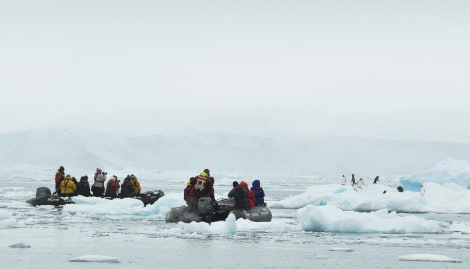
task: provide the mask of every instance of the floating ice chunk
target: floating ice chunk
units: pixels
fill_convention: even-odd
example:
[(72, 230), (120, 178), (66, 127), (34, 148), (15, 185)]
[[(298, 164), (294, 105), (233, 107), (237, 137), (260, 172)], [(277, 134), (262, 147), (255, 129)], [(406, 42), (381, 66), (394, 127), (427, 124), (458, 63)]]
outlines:
[(432, 168), (420, 173), (413, 175), (401, 177), (400, 180), (401, 185), (403, 186), (405, 190), (418, 192), (423, 182), (431, 182), (439, 184), (450, 183), (454, 183), (462, 187), (468, 186), (468, 182), (470, 175), (470, 163), (465, 160), (457, 160), (450, 158), (446, 158), (448, 159), (443, 160), (436, 164)]
[(415, 254), (411, 255), (399, 256), (399, 260), (404, 261), (414, 261), (433, 262), (443, 262), (458, 263), (462, 263), (462, 261), (446, 256), (442, 255), (426, 254)]
[(71, 262), (87, 262), (106, 263), (119, 263), (119, 262), (118, 258), (110, 256), (92, 255), (85, 255), (83, 256), (78, 257), (68, 260)]
[(430, 220), (411, 215), (402, 216), (393, 212), (389, 213), (386, 209), (368, 213), (349, 211), (344, 211), (332, 205), (318, 206), (309, 205), (305, 207), (297, 210), (297, 218), (300, 228), (305, 231), (320, 232), (351, 233), (391, 233), (395, 234), (416, 233), (438, 233), (444, 231), (444, 223)]
[(331, 249), (330, 247), (330, 251), (335, 251), (348, 252), (352, 252), (355, 250), (351, 248), (336, 247), (332, 247)]
[(231, 235), (236, 234), (237, 230), (237, 225), (235, 217), (233, 214), (229, 214), (229, 215), (225, 221), (214, 222), (210, 224), (203, 222), (192, 222), (188, 224), (183, 224), (185, 231), (190, 233), (207, 234)]
[(29, 245), (22, 243), (15, 243), (15, 244), (8, 246), (11, 248), (31, 248), (31, 245)]

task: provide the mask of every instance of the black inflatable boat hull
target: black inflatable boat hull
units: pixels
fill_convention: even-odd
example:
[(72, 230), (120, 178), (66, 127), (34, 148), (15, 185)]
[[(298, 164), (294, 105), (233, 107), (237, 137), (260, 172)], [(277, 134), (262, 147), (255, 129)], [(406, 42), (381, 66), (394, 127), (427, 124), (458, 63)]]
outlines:
[(230, 198), (231, 199), (222, 199), (217, 202), (217, 207), (212, 211), (206, 214), (192, 211), (189, 206), (184, 206), (173, 208), (166, 214), (165, 221), (172, 223), (182, 222), (189, 223), (194, 221), (199, 222), (203, 221), (206, 222), (225, 221), (231, 212), (237, 219), (247, 219), (254, 222), (270, 222), (272, 219), (272, 214), (270, 210), (267, 206), (259, 206), (252, 208), (248, 210), (242, 210), (234, 209), (234, 200)]
[(144, 193), (140, 194), (140, 196), (133, 197), (133, 198), (141, 200), (144, 204), (145, 207), (148, 204), (152, 205), (153, 204), (160, 198), (164, 196), (164, 192), (160, 190), (156, 190), (154, 191), (148, 191)]
[[(67, 204), (72, 204), (75, 202), (69, 197), (61, 197), (54, 195), (49, 195), (42, 193), (37, 193), (37, 197), (39, 195), (41, 196), (27, 200), (26, 202), (34, 206), (48, 205), (59, 206)], [(164, 196), (164, 192), (160, 190), (153, 191), (148, 191), (137, 196), (133, 197), (127, 197), (137, 199), (142, 201), (145, 206), (149, 204), (151, 205), (155, 203), (158, 199)], [(103, 197), (109, 199), (114, 199), (112, 198)], [(39, 190), (41, 188), (38, 188), (38, 192)]]
[(270, 222), (272, 219), (272, 214), (268, 207), (262, 206), (259, 206), (252, 208), (249, 210), (234, 210), (230, 212), (235, 215), (236, 219), (242, 218), (244, 219), (248, 219), (254, 222)]
[(69, 198), (64, 198), (56, 196), (45, 196), (43, 197), (38, 197), (27, 200), (26, 202), (34, 206), (48, 205), (59, 206), (67, 204), (70, 204), (75, 203)]

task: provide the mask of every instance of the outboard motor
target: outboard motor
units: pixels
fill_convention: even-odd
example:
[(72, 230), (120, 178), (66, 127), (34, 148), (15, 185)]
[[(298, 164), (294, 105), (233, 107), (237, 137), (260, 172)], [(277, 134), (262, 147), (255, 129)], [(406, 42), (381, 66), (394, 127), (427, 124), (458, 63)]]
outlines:
[(51, 192), (49, 188), (45, 187), (41, 187), (37, 188), (36, 194), (36, 198), (43, 197), (47, 197), (51, 196)]
[(212, 205), (212, 201), (210, 197), (200, 197), (198, 201), (198, 211), (200, 216), (206, 216), (211, 214), (213, 210)]

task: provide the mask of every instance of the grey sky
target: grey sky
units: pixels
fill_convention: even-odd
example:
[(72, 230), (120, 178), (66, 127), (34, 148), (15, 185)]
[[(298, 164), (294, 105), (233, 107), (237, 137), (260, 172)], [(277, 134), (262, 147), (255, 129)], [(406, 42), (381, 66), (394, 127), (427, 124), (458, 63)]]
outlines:
[[(470, 91), (470, 5), (468, 1), (1, 1), (0, 16), (0, 106), (1, 132), (40, 127), (59, 127), (66, 122), (94, 122), (110, 129), (120, 129), (119, 124), (108, 124), (113, 120), (123, 125), (144, 118), (151, 121), (153, 113), (158, 113), (160, 120), (168, 107), (167, 118), (204, 117), (211, 113), (221, 116), (226, 109), (264, 117), (289, 123), (286, 128), (304, 130), (306, 121), (326, 130), (337, 130), (329, 125), (349, 123), (344, 128), (369, 126), (364, 117), (399, 114), (407, 120), (407, 110), (419, 115), (421, 120), (432, 109), (432, 115), (452, 115), (456, 125), (446, 126), (451, 129), (468, 122)], [(444, 116), (440, 122), (429, 119), (430, 124), (450, 123)]]

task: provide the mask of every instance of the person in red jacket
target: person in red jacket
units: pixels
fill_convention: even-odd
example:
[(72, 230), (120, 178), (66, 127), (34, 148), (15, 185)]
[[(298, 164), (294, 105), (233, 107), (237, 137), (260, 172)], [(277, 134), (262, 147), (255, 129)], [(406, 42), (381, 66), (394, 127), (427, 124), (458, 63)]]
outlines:
[(244, 181), (241, 181), (240, 186), (244, 188), (248, 191), (248, 196), (249, 208), (251, 208), (255, 207), (255, 197), (253, 192), (248, 188), (248, 184)]
[(192, 210), (197, 211), (197, 207), (199, 199), (199, 198), (204, 197), (211, 197), (211, 199), (214, 195), (214, 190), (208, 175), (206, 172), (201, 172), (199, 175), (195, 176), (195, 180), (193, 196)]
[(208, 177), (207, 177), (211, 184), (210, 197), (214, 203), (214, 205), (217, 205), (217, 201), (215, 199), (215, 192), (214, 188), (215, 178), (210, 175), (210, 171), (209, 169), (205, 169), (202, 171), (206, 173)]
[(108, 182), (106, 188), (105, 197), (109, 197), (114, 198), (118, 197), (119, 190), (120, 186), (119, 181), (117, 178), (117, 176), (113, 175), (113, 176)]
[(58, 194), (60, 194), (60, 187), (61, 181), (65, 178), (64, 167), (62, 166), (60, 166), (59, 169), (56, 170), (55, 179), (55, 189)]
[(189, 206), (193, 203), (194, 187), (196, 181), (194, 177), (191, 177), (188, 181), (187, 185), (184, 190), (184, 200), (185, 200), (187, 205)]

